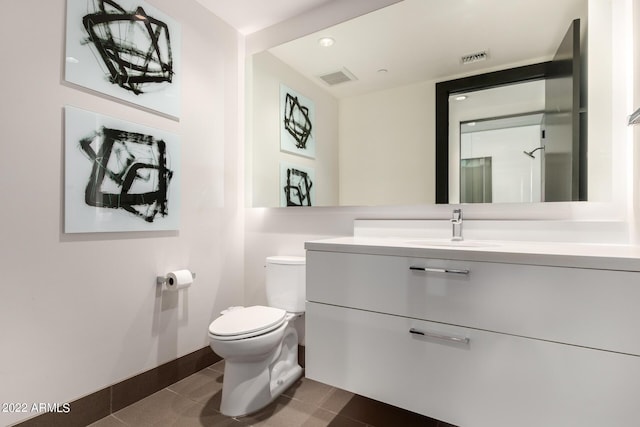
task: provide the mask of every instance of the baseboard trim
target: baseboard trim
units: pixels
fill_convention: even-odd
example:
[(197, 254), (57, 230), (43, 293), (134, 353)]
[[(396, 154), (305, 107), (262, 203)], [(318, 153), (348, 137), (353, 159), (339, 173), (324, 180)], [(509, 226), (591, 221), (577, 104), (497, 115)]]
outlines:
[(48, 412), (13, 425), (23, 427), (84, 427), (150, 395), (221, 360), (208, 346), (113, 385), (71, 402), (69, 413), (57, 412)]

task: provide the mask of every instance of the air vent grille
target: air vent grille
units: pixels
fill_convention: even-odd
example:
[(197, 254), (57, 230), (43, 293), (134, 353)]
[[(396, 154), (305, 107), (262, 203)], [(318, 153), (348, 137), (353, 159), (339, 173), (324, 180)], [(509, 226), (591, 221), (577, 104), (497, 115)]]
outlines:
[(462, 64), (468, 64), (486, 60), (488, 57), (488, 52), (486, 51), (480, 51), (482, 52), (478, 52), (462, 56), (461, 59)]
[(351, 81), (358, 79), (349, 71), (345, 67), (341, 70), (329, 73), (319, 76), (320, 79), (330, 86), (332, 86)]

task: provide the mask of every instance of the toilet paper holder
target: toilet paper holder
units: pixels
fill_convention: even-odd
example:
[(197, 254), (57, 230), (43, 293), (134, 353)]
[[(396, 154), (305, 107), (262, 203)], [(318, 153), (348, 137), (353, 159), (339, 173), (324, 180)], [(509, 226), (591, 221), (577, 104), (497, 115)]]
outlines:
[[(156, 284), (158, 285), (162, 285), (166, 284), (168, 279), (167, 278), (166, 276), (157, 276), (156, 280)], [(192, 278), (194, 279), (196, 278), (196, 274), (193, 272), (191, 272)]]

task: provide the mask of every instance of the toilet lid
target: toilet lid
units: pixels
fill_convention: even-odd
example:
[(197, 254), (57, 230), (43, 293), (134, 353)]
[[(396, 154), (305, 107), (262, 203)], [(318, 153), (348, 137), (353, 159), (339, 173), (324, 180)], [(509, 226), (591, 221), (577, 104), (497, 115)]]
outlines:
[(295, 265), (302, 265), (306, 264), (306, 258), (299, 256), (270, 256), (265, 259), (268, 264), (274, 264)]
[(252, 306), (244, 308), (232, 310), (221, 316), (212, 322), (209, 328), (210, 334), (229, 338), (239, 336), (244, 338), (255, 335), (258, 332), (264, 332), (274, 329), (279, 326), (284, 322), (286, 314), (286, 310), (271, 307), (261, 306)]

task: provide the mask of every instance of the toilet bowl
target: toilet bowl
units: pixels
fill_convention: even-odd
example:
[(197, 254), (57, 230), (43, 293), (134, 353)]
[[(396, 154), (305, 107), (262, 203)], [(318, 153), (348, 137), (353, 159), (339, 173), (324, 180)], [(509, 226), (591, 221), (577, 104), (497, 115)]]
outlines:
[(210, 345), (214, 352), (225, 359), (225, 367), (220, 411), (226, 416), (243, 416), (257, 411), (268, 405), (302, 375), (302, 369), (298, 363), (298, 336), (294, 321), (303, 314), (305, 295), (304, 258), (298, 257), (268, 257), (266, 268), (266, 287), (269, 306), (233, 307), (227, 310), (210, 324), (209, 331)]

